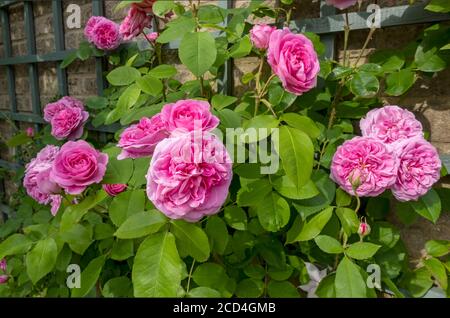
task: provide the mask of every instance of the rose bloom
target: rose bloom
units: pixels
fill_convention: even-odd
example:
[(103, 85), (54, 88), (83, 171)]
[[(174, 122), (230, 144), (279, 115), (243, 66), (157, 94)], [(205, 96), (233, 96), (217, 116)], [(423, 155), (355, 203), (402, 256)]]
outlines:
[(61, 110), (66, 108), (69, 107), (74, 107), (79, 108), (84, 111), (84, 106), (82, 102), (79, 100), (75, 98), (69, 96), (65, 96), (55, 102), (47, 104), (44, 109), (44, 120), (50, 123), (52, 119), (55, 114)]
[(54, 160), (60, 148), (52, 145), (48, 145), (41, 150), (34, 159), (31, 160), (26, 166), (23, 184), (26, 190), (28, 195), (41, 204), (51, 204), (51, 211), (54, 216), (57, 212), (61, 202), (61, 196), (56, 193), (60, 193), (60, 188), (54, 181), (49, 178), (49, 173), (53, 165)]
[(127, 189), (127, 185), (125, 184), (103, 184), (102, 187), (110, 196), (115, 196), (124, 191)]
[(25, 132), (27, 136), (31, 138), (34, 137), (35, 133), (33, 128), (32, 127), (28, 127)]
[(83, 128), (85, 123), (89, 117), (89, 113), (78, 108), (74, 107), (65, 107), (54, 115), (51, 121), (52, 130), (51, 133), (56, 139), (61, 140), (66, 138), (70, 140), (74, 140), (80, 138), (83, 133)]
[(337, 150), (332, 160), (331, 169), (331, 178), (344, 190), (349, 194), (354, 195), (353, 187), (357, 185), (356, 192), (358, 196), (368, 196), (372, 197), (380, 194), (395, 182), (398, 165), (394, 154), (381, 142), (375, 139), (368, 137), (354, 137), (353, 139), (345, 141)]
[(101, 182), (105, 173), (108, 160), (108, 156), (105, 154), (98, 151), (85, 141), (81, 140), (75, 142), (69, 141), (62, 146), (58, 154), (57, 154), (50, 173), (50, 178), (68, 193), (76, 195), (81, 193), (91, 184)]
[(120, 44), (122, 39), (119, 30), (119, 25), (116, 23), (106, 18), (98, 19), (90, 32), (90, 40), (98, 49), (107, 50), (113, 50), (117, 48)]
[(392, 105), (372, 110), (367, 113), (365, 118), (361, 119), (360, 124), (362, 135), (372, 137), (381, 141), (387, 144), (391, 144), (395, 148), (395, 144), (409, 138), (418, 137), (423, 136), (421, 123), (417, 120), (415, 118), (414, 114), (407, 110), (394, 105)]
[(261, 49), (267, 49), (269, 45), (270, 36), (275, 29), (276, 31), (276, 27), (267, 25), (265, 24), (261, 24), (259, 25), (255, 25), (250, 31), (250, 37), (253, 44), (256, 48)]
[(399, 162), (399, 166), (397, 174), (397, 178), (391, 189), (394, 196), (400, 201), (405, 201), (416, 200), (421, 196), (427, 193), (431, 188), (434, 183), (438, 181), (440, 177), (441, 163), (437, 150), (431, 144), (421, 137), (416, 137), (400, 143), (396, 149)]
[(352, 6), (356, 4), (357, 0), (327, 0), (327, 4), (335, 7), (341, 10), (345, 9)]
[(158, 209), (170, 218), (175, 219), (182, 219), (192, 222), (196, 222), (204, 216), (214, 214), (218, 212), (226, 199), (232, 176), (232, 163), (224, 145), (216, 136), (204, 131), (198, 139), (195, 132), (165, 139), (157, 145), (147, 175), (147, 194), (149, 198)]
[(122, 152), (118, 155), (117, 159), (120, 160), (128, 158), (135, 158), (151, 156), (156, 146), (160, 141), (169, 136), (165, 123), (161, 120), (161, 116), (158, 114), (149, 119), (150, 118), (145, 117), (140, 120), (138, 124), (133, 125), (127, 128), (122, 132), (117, 146), (122, 148)]
[(7, 263), (5, 258), (3, 258), (2, 260), (1, 258), (0, 265), (0, 270), (3, 270), (1, 271), (6, 272), (7, 268)]
[(130, 7), (135, 8), (146, 13), (152, 13), (152, 9), (153, 5), (156, 1), (157, 0), (141, 0), (143, 1), (132, 3)]
[(0, 284), (4, 284), (7, 283), (8, 279), (9, 281), (9, 276), (7, 275), (0, 275)]
[(159, 33), (157, 32), (153, 32), (151, 33), (146, 35), (146, 38), (151, 42), (155, 42), (159, 36)]
[(91, 16), (88, 20), (85, 26), (84, 30), (84, 34), (87, 40), (92, 43), (93, 41), (94, 36), (93, 35), (93, 30), (97, 23), (107, 18), (103, 17), (104, 16)]
[(130, 40), (138, 35), (143, 31), (145, 27), (149, 27), (151, 22), (151, 17), (144, 11), (140, 10), (133, 6), (132, 6), (127, 15), (120, 25), (119, 31), (124, 40), (126, 41)]
[(186, 132), (194, 131), (195, 128), (204, 131), (210, 131), (217, 127), (219, 123), (219, 119), (210, 112), (210, 105), (208, 102), (199, 100), (181, 100), (171, 104), (167, 104), (162, 108), (161, 115), (161, 119), (166, 123), (168, 131), (172, 132), (176, 130)]
[(317, 83), (317, 78), (320, 68), (318, 57), (312, 42), (305, 36), (301, 34), (294, 34), (287, 27), (282, 30), (277, 30), (273, 31), (270, 37), (268, 52), (268, 61), (273, 71), (280, 79), (285, 89), (289, 92), (297, 95), (301, 95), (306, 92), (315, 87)]

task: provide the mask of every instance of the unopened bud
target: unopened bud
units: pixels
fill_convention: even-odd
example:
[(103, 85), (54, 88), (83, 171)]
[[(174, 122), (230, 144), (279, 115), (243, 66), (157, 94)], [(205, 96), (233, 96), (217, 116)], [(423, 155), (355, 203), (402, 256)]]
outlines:
[(371, 229), (369, 225), (365, 220), (361, 220), (358, 230), (358, 234), (362, 237), (366, 236), (370, 234)]
[(9, 277), (8, 275), (0, 275), (0, 284), (4, 284), (8, 281)]
[(7, 269), (7, 265), (6, 260), (4, 257), (0, 262), (0, 270), (3, 270), (1, 271), (6, 272)]
[(32, 127), (28, 127), (26, 130), (26, 135), (31, 138), (34, 137), (34, 129)]

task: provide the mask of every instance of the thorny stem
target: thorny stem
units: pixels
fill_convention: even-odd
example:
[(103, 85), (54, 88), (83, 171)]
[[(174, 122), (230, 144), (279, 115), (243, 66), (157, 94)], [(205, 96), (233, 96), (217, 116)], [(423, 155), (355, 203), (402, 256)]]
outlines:
[[(200, 5), (200, 0), (197, 1), (197, 4), (194, 4), (192, 0), (189, 0), (189, 5), (191, 9), (192, 13), (193, 16), (196, 22), (196, 32), (200, 31), (199, 21), (198, 16), (198, 9)], [(201, 93), (202, 97), (206, 97), (205, 94), (204, 79), (202, 75), (200, 76), (198, 76), (198, 78), (200, 82)]]
[(349, 62), (349, 56), (347, 60), (348, 42), (350, 30), (350, 28), (348, 14), (348, 10), (346, 10), (345, 12), (345, 16), (344, 35), (344, 67), (347, 66), (347, 62)]
[(357, 66), (365, 51), (368, 44), (372, 38), (373, 35), (376, 29), (377, 28), (372, 27), (370, 30), (368, 35), (366, 39), (362, 49), (361, 48), (360, 53), (355, 63), (355, 67)]
[(261, 98), (261, 85), (260, 81), (262, 73), (262, 71), (264, 63), (264, 58), (265, 57), (261, 56), (258, 70), (255, 81), (256, 81), (256, 87), (257, 95), (255, 99), (255, 105), (254, 116), (258, 115), (257, 114)]

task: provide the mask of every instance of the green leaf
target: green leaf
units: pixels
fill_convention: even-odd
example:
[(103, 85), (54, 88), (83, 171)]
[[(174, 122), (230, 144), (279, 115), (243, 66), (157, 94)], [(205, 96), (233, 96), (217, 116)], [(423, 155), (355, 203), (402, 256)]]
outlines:
[(142, 242), (137, 251), (134, 261), (132, 271), (132, 280), (134, 288), (134, 297), (176, 297), (180, 286), (182, 262), (178, 254), (175, 241), (175, 237), (169, 232), (164, 232), (149, 236), (146, 240)]
[(119, 240), (114, 241), (111, 251), (110, 258), (114, 260), (121, 261), (122, 261), (126, 260), (134, 255), (134, 245), (133, 240), (123, 240), (119, 239)]
[(383, 69), (380, 65), (373, 63), (368, 63), (361, 65), (359, 68), (359, 70), (365, 72), (370, 73), (374, 75), (382, 75), (383, 73)]
[(208, 218), (205, 230), (210, 240), (211, 250), (219, 254), (219, 255), (223, 255), (228, 244), (229, 238), (227, 227), (224, 221), (219, 216), (213, 216)]
[(444, 266), (442, 262), (435, 258), (431, 258), (423, 261), (425, 266), (430, 272), (435, 279), (436, 279), (440, 286), (443, 290), (447, 290), (448, 284), (448, 279), (445, 266)]
[(424, 8), (427, 10), (435, 12), (441, 12), (443, 13), (450, 12), (450, 3), (446, 0), (431, 0), (430, 3)]
[(160, 17), (162, 17), (173, 9), (174, 9), (176, 5), (175, 5), (174, 1), (170, 0), (167, 0), (163, 1), (157, 1), (153, 4), (152, 8), (152, 12), (156, 15)]
[(57, 246), (54, 239), (49, 237), (43, 240), (39, 241), (32, 250), (28, 253), (26, 257), (26, 261), (27, 273), (34, 285), (42, 278), (50, 272), (54, 267), (56, 262), (57, 256)]
[(308, 117), (307, 116), (303, 116), (295, 113), (286, 113), (282, 115), (281, 119), (287, 123), (290, 126), (298, 129), (309, 135), (312, 139), (316, 139), (320, 134), (321, 132), (314, 121)]
[(92, 96), (88, 98), (87, 98), (85, 102), (86, 106), (91, 109), (102, 109), (108, 106), (108, 99), (104, 97), (98, 96)]
[(133, 215), (144, 210), (145, 204), (145, 195), (143, 190), (130, 190), (123, 192), (113, 198), (109, 210), (109, 215), (112, 221), (117, 227), (121, 226), (123, 222)]
[(114, 234), (116, 236), (121, 239), (131, 239), (140, 237), (157, 232), (167, 221), (166, 217), (163, 214), (156, 210), (146, 211), (135, 213), (125, 220)]
[(379, 89), (379, 82), (377, 78), (373, 74), (365, 72), (357, 72), (353, 77), (350, 83), (350, 89), (352, 93), (356, 96), (365, 98), (369, 98), (375, 96)]
[(195, 270), (192, 277), (194, 282), (198, 285), (202, 287), (206, 287), (214, 289), (220, 292), (224, 296), (229, 293), (229, 278), (226, 273), (223, 267), (218, 264), (214, 263), (205, 263), (198, 266)]
[(280, 282), (274, 281), (270, 281), (268, 285), (268, 293), (269, 297), (274, 298), (298, 298), (300, 297), (296, 287), (291, 283), (287, 281)]
[(343, 253), (344, 250), (340, 242), (335, 239), (335, 238), (325, 235), (319, 235), (314, 239), (319, 248), (323, 251), (330, 254), (338, 254)]
[(417, 64), (417, 68), (421, 71), (426, 72), (438, 72), (443, 70), (446, 68), (447, 64), (445, 60), (441, 55), (438, 48), (434, 46), (430, 48), (426, 47), (422, 44), (417, 47), (415, 58), (415, 63)]
[(187, 297), (196, 298), (219, 298), (221, 297), (221, 293), (218, 291), (214, 289), (207, 287), (197, 287), (192, 289), (188, 292)]
[(250, 278), (248, 278), (239, 282), (236, 288), (236, 296), (240, 298), (256, 298), (261, 296), (263, 292), (264, 288), (264, 286), (263, 281)]
[(237, 98), (233, 96), (229, 96), (220, 94), (217, 94), (213, 96), (211, 102), (214, 109), (220, 110), (226, 107), (231, 105), (237, 101)]
[(27, 143), (33, 140), (31, 138), (27, 136), (25, 132), (21, 132), (7, 140), (6, 145), (9, 147), (15, 147), (26, 144)]
[(450, 253), (450, 243), (449, 241), (441, 240), (432, 240), (426, 242), (425, 247), (428, 254), (435, 257), (440, 257)]
[(232, 58), (241, 58), (247, 56), (251, 51), (253, 46), (248, 35), (246, 36), (245, 36), (237, 42), (230, 48), (229, 57)]
[(280, 156), (287, 177), (291, 179), (295, 186), (299, 189), (309, 181), (311, 175), (313, 164), (314, 147), (309, 137), (303, 132), (297, 129), (284, 126), (279, 128), (279, 138), (278, 143), (275, 139), (275, 148)]
[(103, 297), (112, 298), (132, 297), (133, 293), (133, 287), (131, 282), (129, 278), (125, 276), (117, 277), (111, 279), (104, 285), (102, 289), (102, 293)]
[(413, 208), (415, 212), (429, 220), (435, 224), (440, 216), (441, 210), (441, 201), (439, 196), (435, 190), (433, 188), (423, 196), (418, 199), (418, 201), (410, 201), (410, 203)]
[(315, 292), (316, 295), (321, 298), (336, 298), (335, 279), (336, 275), (334, 274), (330, 274), (332, 275), (327, 276), (321, 280)]
[(412, 272), (406, 274), (403, 278), (401, 282), (402, 286), (414, 297), (418, 298), (423, 296), (433, 285), (433, 281), (431, 278), (431, 274), (427, 268), (423, 267), (418, 269), (417, 269)]
[(400, 234), (398, 230), (394, 226), (387, 222), (379, 222), (372, 225), (371, 232), (369, 236), (369, 241), (383, 245), (383, 248), (386, 249), (392, 248), (396, 245), (400, 238)]
[(338, 207), (343, 207), (347, 206), (351, 204), (352, 197), (350, 195), (340, 188), (336, 189), (336, 203)]
[(321, 212), (311, 218), (307, 223), (303, 225), (299, 234), (294, 241), (307, 241), (312, 239), (319, 235), (322, 230), (331, 218), (334, 207), (328, 207)]
[(61, 63), (60, 66), (61, 69), (64, 69), (69, 66), (72, 62), (76, 60), (78, 56), (78, 52), (77, 51), (73, 51), (68, 54)]
[(196, 76), (201, 76), (214, 64), (217, 54), (217, 50), (214, 38), (209, 32), (196, 32), (194, 33), (187, 33), (184, 35), (179, 48), (179, 57), (182, 63)]
[(257, 206), (264, 198), (268, 194), (272, 191), (271, 183), (265, 179), (258, 180), (254, 180), (242, 185), (237, 194), (237, 204), (240, 206)]
[(347, 247), (345, 252), (347, 256), (348, 256), (354, 259), (361, 260), (367, 259), (372, 257), (378, 250), (382, 246), (367, 242), (356, 242)]
[(165, 64), (163, 64), (155, 67), (148, 72), (148, 75), (150, 75), (155, 78), (161, 79), (164, 78), (168, 78), (172, 77), (177, 74), (177, 70), (174, 66)]
[(244, 123), (244, 128), (246, 131), (240, 137), (241, 141), (251, 143), (253, 143), (266, 138), (271, 134), (273, 129), (278, 127), (279, 123), (278, 119), (271, 115), (259, 115), (252, 118), (248, 121)]
[(360, 272), (360, 268), (349, 259), (347, 257), (343, 257), (337, 268), (335, 280), (336, 297), (341, 298), (362, 298), (366, 297), (366, 283), (363, 278)]
[(387, 86), (386, 91), (387, 94), (393, 96), (398, 96), (402, 95), (408, 91), (416, 81), (416, 77), (414, 72), (409, 69), (404, 69), (397, 72), (392, 73), (387, 76), (386, 81)]
[(318, 195), (319, 191), (312, 180), (310, 180), (304, 185), (300, 188), (297, 188), (291, 180), (286, 176), (282, 176), (280, 177), (272, 179), (272, 184), (275, 189), (282, 195), (287, 198), (298, 200), (306, 199), (314, 197)]
[(161, 33), (157, 40), (158, 43), (167, 43), (177, 39), (183, 37), (186, 33), (194, 31), (196, 27), (196, 20), (192, 17), (179, 16), (181, 17), (175, 19), (171, 21), (167, 24), (167, 28)]
[(139, 71), (135, 68), (128, 66), (120, 66), (111, 71), (106, 77), (109, 83), (116, 86), (124, 86), (132, 84), (136, 80), (141, 77), (141, 75)]
[(245, 268), (244, 271), (245, 275), (246, 275), (251, 278), (260, 279), (262, 279), (265, 275), (266, 274), (265, 270), (261, 265), (257, 264), (251, 264)]
[(241, 208), (237, 206), (229, 206), (224, 209), (224, 218), (228, 225), (237, 230), (245, 231), (247, 227), (247, 216), (244, 210)]
[(26, 253), (29, 249), (33, 243), (32, 242), (29, 238), (22, 234), (13, 234), (0, 243), (0, 259), (5, 258), (3, 257), (7, 256)]
[(210, 248), (208, 238), (204, 231), (199, 227), (191, 223), (180, 220), (170, 222), (172, 225), (171, 229), (177, 240), (177, 244), (191, 256), (200, 262), (204, 262), (209, 258), (210, 252)]
[(128, 112), (131, 107), (137, 102), (141, 93), (141, 89), (135, 84), (133, 84), (125, 89), (122, 94), (119, 98), (115, 108), (106, 116), (105, 123), (107, 125), (111, 124), (117, 121)]
[(92, 48), (90, 44), (88, 42), (84, 41), (79, 44), (79, 47), (76, 52), (78, 58), (83, 61), (87, 60), (92, 54)]
[(152, 96), (156, 96), (161, 93), (163, 89), (163, 85), (161, 81), (151, 75), (146, 75), (136, 80), (136, 83), (139, 88), (144, 92)]
[(102, 255), (92, 260), (83, 271), (80, 277), (80, 281), (81, 285), (80, 288), (76, 288), (72, 289), (71, 297), (83, 297), (87, 295), (95, 285), (98, 279), (101, 272), (106, 259), (106, 255)]
[(78, 254), (82, 255), (90, 245), (92, 242), (92, 226), (84, 226), (80, 224), (74, 224), (62, 232), (60, 232), (60, 236), (63, 241), (68, 243), (71, 249)]
[(360, 223), (356, 214), (355, 211), (349, 208), (336, 208), (336, 213), (347, 236), (349, 236), (352, 234), (357, 232)]
[(218, 111), (218, 115), (220, 120), (221, 125), (225, 128), (237, 128), (241, 126), (241, 116), (236, 112), (230, 109), (224, 109)]
[(227, 11), (222, 8), (215, 5), (210, 5), (206, 4), (199, 7), (198, 14), (199, 22), (201, 23), (218, 24), (223, 22), (226, 16)]
[(265, 197), (256, 208), (257, 215), (261, 225), (264, 229), (271, 232), (275, 232), (279, 230), (285, 226), (289, 222), (290, 216), (290, 209), (287, 201), (280, 196), (275, 192), (273, 192), (265, 196)]

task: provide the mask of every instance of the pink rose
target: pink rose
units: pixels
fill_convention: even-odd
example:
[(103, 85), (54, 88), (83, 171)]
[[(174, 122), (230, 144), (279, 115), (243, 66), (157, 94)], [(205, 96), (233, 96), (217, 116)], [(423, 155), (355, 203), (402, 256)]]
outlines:
[(5, 258), (3, 258), (2, 260), (1, 258), (0, 265), (0, 270), (3, 270), (1, 271), (6, 272), (7, 268), (7, 263)]
[(108, 156), (105, 154), (98, 151), (85, 141), (81, 140), (77, 141), (69, 141), (62, 146), (54, 161), (50, 174), (50, 178), (54, 181), (68, 193), (71, 194), (80, 194), (91, 184), (101, 182), (105, 173), (108, 160)]
[(0, 284), (4, 284), (7, 283), (8, 279), (9, 281), (9, 276), (7, 275), (0, 275)]
[(331, 178), (344, 190), (350, 194), (354, 195), (353, 186), (358, 185), (356, 192), (360, 196), (376, 196), (380, 194), (394, 183), (396, 178), (398, 164), (393, 153), (381, 142), (375, 139), (368, 137), (354, 137), (353, 139), (345, 141), (337, 150), (332, 160), (331, 169)]
[(197, 128), (203, 131), (210, 131), (217, 127), (219, 123), (219, 119), (210, 112), (210, 105), (207, 101), (193, 100), (180, 100), (173, 104), (167, 104), (162, 108), (161, 115), (162, 121), (166, 123), (168, 131), (172, 132), (176, 130), (186, 132), (190, 132)]
[(135, 158), (151, 156), (157, 144), (163, 139), (169, 136), (165, 123), (161, 120), (161, 116), (159, 114), (154, 116), (150, 119), (145, 117), (140, 120), (138, 124), (133, 125), (125, 129), (120, 136), (120, 139), (118, 143), (118, 147), (122, 148), (122, 152), (118, 155), (117, 159), (120, 160), (128, 158)]
[(35, 133), (33, 128), (32, 127), (28, 127), (25, 132), (27, 136), (31, 138), (34, 137)]
[(60, 193), (60, 188), (54, 181), (49, 178), (49, 173), (52, 168), (54, 161), (59, 150), (59, 148), (53, 145), (49, 145), (44, 147), (31, 162), (26, 165), (23, 184), (26, 190), (28, 195), (41, 204), (51, 204), (52, 208), (51, 210), (54, 216), (61, 201), (61, 196), (56, 193)]
[(52, 195), (52, 199), (50, 205), (51, 203), (51, 213), (54, 217), (56, 215), (60, 207), (62, 199), (62, 196), (60, 195)]
[(122, 39), (119, 30), (119, 25), (116, 23), (106, 18), (98, 19), (90, 32), (90, 40), (98, 49), (107, 50), (113, 50), (117, 48), (120, 44)]
[(250, 31), (250, 37), (253, 44), (256, 48), (261, 49), (267, 49), (269, 45), (270, 36), (275, 29), (276, 31), (276, 27), (267, 25), (265, 24), (261, 24), (259, 25), (254, 25), (252, 29)]
[(66, 138), (70, 140), (74, 140), (80, 138), (83, 133), (83, 128), (85, 123), (89, 117), (89, 113), (78, 108), (72, 107), (66, 107), (55, 114), (52, 119), (51, 122), (52, 129), (51, 133), (56, 139), (61, 140)]
[(145, 11), (137, 9), (137, 7), (132, 6), (127, 15), (123, 21), (120, 25), (119, 31), (125, 41), (130, 40), (138, 35), (143, 31), (145, 27), (149, 27), (151, 22), (151, 16), (147, 15)]
[(151, 42), (155, 42), (159, 36), (159, 33), (157, 32), (153, 32), (151, 33), (146, 35), (146, 38), (149, 39), (147, 40)]
[(228, 194), (228, 190), (232, 177), (232, 163), (225, 147), (217, 137), (207, 132), (202, 133), (198, 140), (195, 132), (165, 139), (157, 145), (147, 175), (147, 194), (149, 198), (158, 209), (172, 219), (183, 219), (194, 223), (204, 216), (218, 213)]
[(127, 189), (127, 185), (125, 184), (103, 184), (102, 187), (110, 196), (115, 196), (124, 191)]
[(69, 96), (63, 96), (59, 101), (61, 104), (67, 107), (74, 107), (83, 110), (85, 109), (83, 103), (79, 100), (73, 97)]
[(352, 6), (356, 4), (357, 0), (327, 0), (327, 4), (335, 7), (341, 10), (345, 9)]
[(156, 1), (157, 0), (141, 0), (143, 1), (132, 3), (130, 7), (135, 8), (146, 13), (152, 13), (152, 9), (153, 5)]
[(320, 70), (319, 60), (313, 44), (308, 38), (301, 34), (294, 34), (287, 27), (282, 30), (277, 30), (273, 31), (270, 37), (268, 52), (268, 61), (273, 71), (280, 79), (285, 89), (290, 92), (297, 95), (301, 95), (306, 92), (315, 87), (317, 83), (317, 76)]
[(94, 41), (94, 37), (93, 30), (94, 28), (98, 23), (106, 18), (102, 16), (91, 16), (87, 22), (84, 30), (84, 34), (87, 40), (92, 43)]
[(414, 114), (407, 110), (394, 105), (395, 106), (387, 106), (377, 109), (373, 109), (367, 113), (365, 118), (361, 119), (360, 124), (362, 135), (372, 137), (381, 141), (387, 144), (392, 144), (393, 148), (397, 142), (410, 138), (423, 136), (421, 123), (417, 120), (415, 118)]
[(416, 200), (421, 196), (427, 193), (431, 188), (434, 183), (438, 181), (440, 177), (441, 163), (438, 153), (432, 145), (421, 137), (416, 137), (405, 141), (398, 145), (396, 151), (399, 162), (399, 166), (396, 181), (391, 188), (394, 196), (400, 201), (405, 201)]

